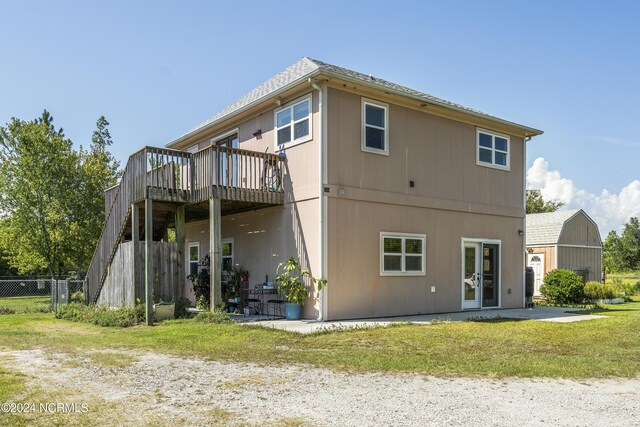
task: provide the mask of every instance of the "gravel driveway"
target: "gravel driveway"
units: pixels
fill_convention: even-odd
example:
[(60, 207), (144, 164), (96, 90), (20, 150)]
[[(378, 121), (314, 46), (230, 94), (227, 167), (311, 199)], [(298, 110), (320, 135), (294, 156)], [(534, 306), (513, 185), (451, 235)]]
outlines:
[(27, 374), (31, 386), (41, 388), (52, 396), (88, 403), (89, 413), (94, 412), (99, 424), (138, 425), (143, 416), (155, 416), (169, 424), (212, 425), (406, 426), (447, 425), (483, 426), (488, 425), (569, 425), (574, 426), (597, 425), (621, 426), (640, 425), (640, 379), (585, 380), (440, 378), (409, 374), (348, 374), (325, 369), (302, 367), (278, 367), (204, 361), (152, 353), (113, 351), (96, 351), (70, 357), (66, 354), (47, 354), (41, 350), (0, 352), (4, 366)]

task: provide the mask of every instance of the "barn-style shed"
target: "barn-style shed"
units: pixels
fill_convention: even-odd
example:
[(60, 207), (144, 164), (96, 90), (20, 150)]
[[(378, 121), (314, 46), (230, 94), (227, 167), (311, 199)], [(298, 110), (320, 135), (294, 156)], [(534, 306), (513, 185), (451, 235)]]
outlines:
[(526, 215), (526, 235), (527, 265), (533, 268), (535, 275), (534, 295), (539, 295), (539, 289), (546, 274), (555, 269), (564, 269), (573, 270), (587, 281), (600, 281), (602, 277), (602, 242), (597, 224), (582, 210), (564, 210), (548, 213)]

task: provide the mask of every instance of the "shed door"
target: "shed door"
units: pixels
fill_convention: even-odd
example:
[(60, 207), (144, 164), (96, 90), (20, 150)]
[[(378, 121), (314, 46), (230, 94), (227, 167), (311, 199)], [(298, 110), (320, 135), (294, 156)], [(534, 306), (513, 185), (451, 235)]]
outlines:
[(539, 297), (540, 293), (540, 287), (543, 281), (544, 277), (544, 273), (545, 255), (542, 253), (538, 254), (528, 254), (528, 265), (533, 268), (534, 274), (534, 295)]

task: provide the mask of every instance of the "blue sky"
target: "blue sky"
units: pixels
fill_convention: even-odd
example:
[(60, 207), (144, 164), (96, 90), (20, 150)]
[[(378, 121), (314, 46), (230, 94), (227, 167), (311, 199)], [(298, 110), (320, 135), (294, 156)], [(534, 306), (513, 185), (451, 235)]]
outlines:
[(640, 116), (640, 2), (603, 2), (565, 1), (335, 1), (313, 2), (287, 1), (127, 1), (97, 2), (75, 1), (36, 2), (24, 1), (2, 1), (3, 24), (0, 28), (0, 124), (6, 124), (12, 116), (30, 120), (47, 108), (76, 144), (88, 145), (97, 117), (106, 115), (115, 144), (112, 151), (124, 163), (129, 154), (144, 145), (162, 146), (305, 55), (393, 81), (516, 122), (546, 131), (528, 144), (529, 186), (543, 189), (545, 197), (562, 199), (570, 209), (582, 207), (597, 221), (603, 234), (619, 227), (631, 216), (640, 216), (640, 138), (633, 127)]

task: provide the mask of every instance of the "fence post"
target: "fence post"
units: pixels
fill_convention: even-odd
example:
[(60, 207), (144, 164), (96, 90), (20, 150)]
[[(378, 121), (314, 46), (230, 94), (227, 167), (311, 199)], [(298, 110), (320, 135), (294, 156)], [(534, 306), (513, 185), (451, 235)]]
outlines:
[(57, 310), (57, 289), (56, 280), (53, 278), (51, 278), (51, 310), (54, 314)]

